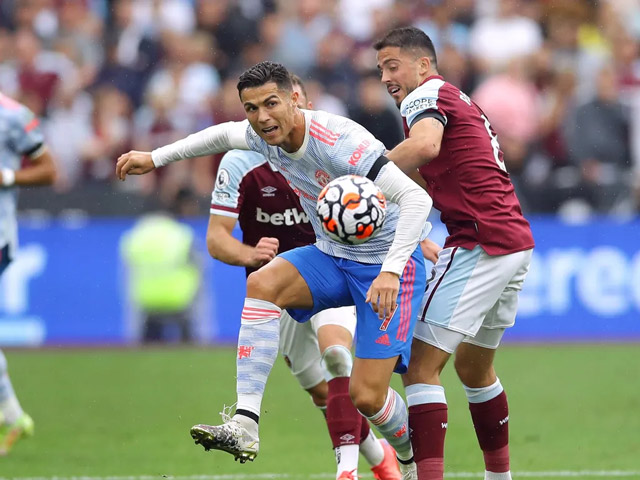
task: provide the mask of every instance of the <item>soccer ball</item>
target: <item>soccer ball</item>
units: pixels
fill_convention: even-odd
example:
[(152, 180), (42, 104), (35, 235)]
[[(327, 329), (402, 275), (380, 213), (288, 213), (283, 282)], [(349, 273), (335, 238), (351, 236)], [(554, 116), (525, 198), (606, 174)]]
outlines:
[(361, 244), (369, 240), (377, 234), (383, 225), (386, 209), (386, 200), (380, 189), (369, 179), (355, 175), (346, 175), (335, 179), (325, 186), (318, 197), (316, 212), (325, 233), (332, 239), (340, 243), (351, 245)]

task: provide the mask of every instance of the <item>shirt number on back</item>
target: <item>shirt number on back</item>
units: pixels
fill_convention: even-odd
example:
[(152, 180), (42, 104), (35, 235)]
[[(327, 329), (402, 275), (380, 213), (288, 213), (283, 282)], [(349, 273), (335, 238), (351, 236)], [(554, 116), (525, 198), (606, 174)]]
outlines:
[(482, 113), (481, 117), (484, 121), (484, 125), (489, 136), (491, 140), (491, 144), (493, 151), (494, 158), (500, 169), (506, 172), (506, 166), (504, 162), (500, 160), (499, 155), (500, 146), (496, 135), (492, 132), (490, 123), (487, 117)]

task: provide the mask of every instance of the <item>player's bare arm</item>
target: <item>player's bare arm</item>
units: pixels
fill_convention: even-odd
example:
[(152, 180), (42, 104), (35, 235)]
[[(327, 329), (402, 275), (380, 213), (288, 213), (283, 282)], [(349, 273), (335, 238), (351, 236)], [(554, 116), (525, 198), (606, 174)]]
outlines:
[(432, 117), (427, 117), (417, 121), (411, 128), (410, 136), (393, 149), (387, 156), (391, 160), (405, 173), (409, 173), (426, 164), (439, 155), (444, 130), (444, 126), (440, 120)]
[(423, 177), (420, 175), (419, 170), (415, 169), (408, 172), (405, 172), (411, 179), (426, 191), (427, 191), (427, 185)]
[[(50, 185), (55, 181), (56, 175), (56, 170), (54, 161), (52, 156), (47, 148), (43, 146), (39, 150), (29, 157), (30, 165), (13, 172), (14, 177), (12, 185), (25, 186)], [(6, 182), (5, 173), (0, 170), (0, 184), (5, 185)]]
[(259, 240), (258, 244), (254, 247), (245, 244), (233, 237), (232, 232), (237, 220), (232, 217), (228, 217), (220, 215), (211, 215), (209, 221), (206, 238), (208, 250), (212, 257), (227, 264), (255, 268), (260, 267), (273, 259), (277, 255), (279, 247), (279, 242), (277, 238), (269, 237), (264, 237)]

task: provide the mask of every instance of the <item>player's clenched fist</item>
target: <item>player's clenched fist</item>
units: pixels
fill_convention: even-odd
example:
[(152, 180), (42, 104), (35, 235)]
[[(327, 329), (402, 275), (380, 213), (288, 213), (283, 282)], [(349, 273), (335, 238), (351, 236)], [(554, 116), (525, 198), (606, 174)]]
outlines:
[(439, 245), (427, 238), (420, 242), (420, 246), (422, 253), (425, 258), (433, 263), (437, 263), (439, 254), (442, 249)]
[(151, 152), (145, 152), (133, 150), (120, 156), (118, 159), (116, 167), (116, 174), (117, 178), (124, 181), (127, 175), (141, 175), (147, 173), (155, 168), (155, 166), (152, 160)]
[(262, 237), (254, 248), (252, 257), (249, 266), (254, 267), (259, 267), (269, 262), (277, 255), (279, 246), (279, 241), (277, 238), (269, 237)]

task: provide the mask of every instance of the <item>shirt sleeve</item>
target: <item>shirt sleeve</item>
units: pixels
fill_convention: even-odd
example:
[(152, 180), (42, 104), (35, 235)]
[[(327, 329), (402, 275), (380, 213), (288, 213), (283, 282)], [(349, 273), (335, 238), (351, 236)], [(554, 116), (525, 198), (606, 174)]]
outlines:
[(240, 122), (228, 122), (212, 126), (173, 143), (159, 148), (152, 151), (152, 158), (154, 165), (158, 167), (187, 158), (191, 158), (226, 152), (233, 149), (250, 150), (247, 140), (248, 130), (252, 130), (247, 120)]
[(243, 179), (252, 169), (258, 166), (251, 164), (246, 156), (248, 154), (242, 151), (235, 150), (227, 153), (223, 158), (219, 166), (214, 189), (212, 195), (210, 214), (226, 216), (234, 218), (238, 218), (242, 205), (244, 194)]
[(400, 108), (401, 114), (406, 120), (408, 127), (411, 128), (415, 123), (424, 118), (428, 117), (432, 117), (437, 119), (446, 126), (447, 122), (447, 115), (442, 103), (443, 103), (439, 96), (439, 91), (444, 82), (438, 79), (432, 79), (427, 82), (416, 89), (403, 100)]
[(393, 242), (382, 265), (381, 272), (390, 272), (401, 275), (408, 260), (417, 246), (418, 242), (426, 236), (431, 227), (427, 220), (433, 203), (431, 197), (420, 187), (407, 176), (392, 162), (387, 162), (382, 168), (375, 181), (388, 201), (395, 203), (400, 207), (399, 217)]

